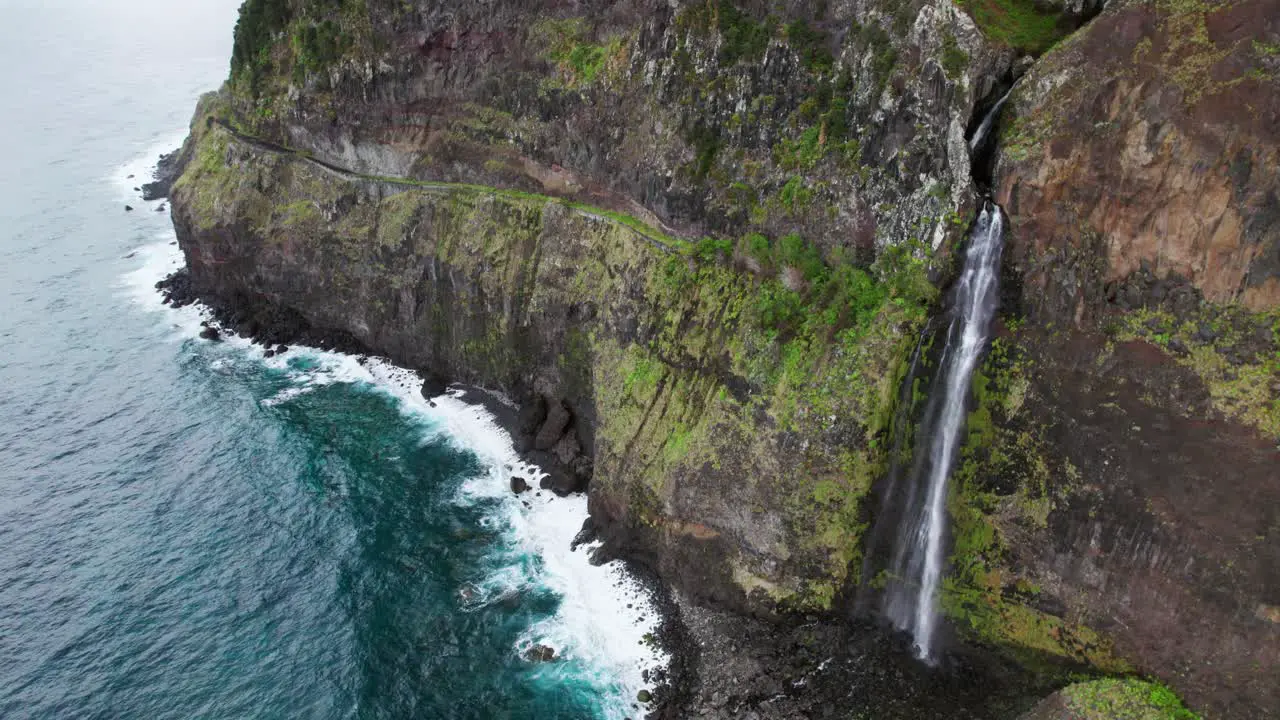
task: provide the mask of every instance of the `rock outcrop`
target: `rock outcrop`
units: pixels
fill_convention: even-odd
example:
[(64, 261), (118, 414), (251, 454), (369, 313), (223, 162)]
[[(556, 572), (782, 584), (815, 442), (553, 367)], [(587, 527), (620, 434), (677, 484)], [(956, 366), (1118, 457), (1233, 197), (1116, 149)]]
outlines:
[[(1036, 298), (1032, 305), (1056, 321), (1078, 323), (1094, 317), (1109, 290), (1146, 267), (1158, 278), (1189, 282), (1209, 301), (1263, 310), (1280, 306), (1280, 179), (1274, 171), (1280, 161), (1280, 6), (1273, 0), (1245, 0), (1224, 3), (1115, 1), (1096, 22), (1044, 56), (1018, 86), (1009, 105), (998, 162), (997, 197), (1013, 218), (1017, 262)], [(1089, 261), (1076, 267), (1077, 256)]]

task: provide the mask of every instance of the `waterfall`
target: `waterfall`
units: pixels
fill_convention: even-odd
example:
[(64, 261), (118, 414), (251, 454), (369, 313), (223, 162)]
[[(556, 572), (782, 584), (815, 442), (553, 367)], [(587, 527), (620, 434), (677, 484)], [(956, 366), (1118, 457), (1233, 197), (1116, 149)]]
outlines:
[(969, 145), (970, 152), (976, 151), (989, 134), (991, 129), (1003, 106), (1012, 93), (1012, 88), (1004, 94), (988, 112), (984, 117), (979, 126), (970, 140)]
[(957, 456), (967, 413), (967, 404), (973, 372), (983, 352), (998, 301), (998, 277), (1003, 238), (1003, 219), (1001, 207), (989, 204), (983, 210), (971, 234), (962, 273), (954, 289), (953, 302), (938, 371), (930, 387), (929, 398), (917, 432), (913, 458), (903, 484), (898, 477), (890, 477), (890, 495), (905, 491), (906, 498), (888, 498), (902, 509), (895, 546), (890, 563), (890, 580), (884, 599), (885, 613), (897, 628), (911, 632), (919, 657), (932, 662), (938, 609), (936, 596), (945, 561), (948, 480)]

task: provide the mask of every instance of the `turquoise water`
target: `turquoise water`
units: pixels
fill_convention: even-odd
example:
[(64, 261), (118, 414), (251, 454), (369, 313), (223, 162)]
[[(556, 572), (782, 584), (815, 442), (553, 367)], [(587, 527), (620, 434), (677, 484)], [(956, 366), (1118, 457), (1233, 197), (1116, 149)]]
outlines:
[[(585, 501), (508, 493), (509, 474), (522, 471), (505, 437), (482, 410), (447, 397), (428, 407), (412, 378), (388, 365), (302, 349), (269, 360), (242, 342), (210, 343), (197, 339), (199, 311), (163, 309), (150, 286), (180, 262), (166, 215), (134, 194), (158, 152), (176, 146), (199, 93), (217, 86), (225, 72), (238, 0), (193, 2), (4, 2), (0, 39), (0, 117), (4, 118), (6, 160), (0, 170), (0, 456), (0, 718), (617, 718), (640, 713), (629, 701), (645, 684), (640, 672), (661, 660), (640, 641), (657, 618), (618, 567), (594, 568), (568, 545), (585, 516)], [(536, 665), (521, 658), (535, 642), (554, 646), (562, 659)]]

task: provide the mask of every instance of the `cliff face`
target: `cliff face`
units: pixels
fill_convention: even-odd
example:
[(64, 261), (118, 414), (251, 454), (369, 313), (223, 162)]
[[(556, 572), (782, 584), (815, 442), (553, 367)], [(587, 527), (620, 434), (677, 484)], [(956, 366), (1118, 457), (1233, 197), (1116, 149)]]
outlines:
[[(921, 398), (904, 379), (927, 315), (976, 203), (966, 136), (1022, 68), (1018, 52), (1042, 52), (1100, 8), (1094, 3), (911, 3), (517, 3), (252, 0), (241, 17), (231, 81), (199, 108), (171, 207), (196, 292), (262, 320), (285, 311), (408, 365), (568, 408), (569, 430), (539, 449), (590, 482), (591, 511), (610, 551), (642, 560), (691, 597), (762, 615), (849, 609), (892, 444)], [(1231, 718), (1279, 713), (1280, 483), (1279, 343), (1275, 1), (1249, 0), (1217, 6), (1113, 1), (1096, 19), (1042, 56), (1016, 85), (997, 136), (993, 184), (1010, 220), (1000, 334), (982, 371), (950, 502), (953, 556), (941, 603), (956, 631), (1037, 669), (1086, 668), (1156, 674), (1199, 706)]]
[[(319, 278), (347, 273), (337, 256), (274, 272), (283, 281), (307, 271), (325, 291), (275, 299), (327, 327), (349, 329), (371, 346), (404, 362), (570, 402), (581, 421), (581, 443), (595, 458), (592, 504), (619, 547), (647, 554), (671, 576), (694, 573), (715, 579), (685, 583), (691, 589), (752, 610), (828, 608), (858, 562), (864, 494), (885, 461), (881, 438), (892, 412), (893, 387), (932, 289), (923, 279), (930, 250), (962, 234), (974, 198), (965, 133), (978, 107), (1008, 76), (1014, 51), (986, 40), (972, 21), (949, 3), (825, 3), (821, 8), (723, 3), (598, 3), (570, 9), (559, 3), (390, 2), (294, 3), (254, 0), (242, 12), (229, 84), (218, 115), (243, 131), (373, 179), (481, 184), (584, 203), (645, 232), (695, 237), (704, 232), (741, 239), (702, 245), (662, 267), (668, 285), (695, 298), (657, 303), (653, 267), (614, 293), (598, 278), (575, 274), (576, 297), (554, 301), (569, 330), (517, 331), (532, 319), (487, 320), (496, 306), (528, 309), (526, 290), (487, 276), (484, 298), (505, 298), (505, 306), (478, 305), (467, 322), (422, 320), (423, 311), (448, 316), (428, 273), (412, 307), (373, 318), (351, 316), (347, 291)], [(219, 258), (248, 242), (244, 215), (305, 202), (290, 190), (225, 195), (227, 215), (209, 216), (210, 173), (175, 198), (186, 248), (223, 236)], [(264, 292), (262, 261), (247, 259), (243, 276), (194, 259), (191, 274), (211, 294)], [(346, 203), (307, 217), (313, 234), (338, 222), (351, 248), (363, 231)], [(580, 269), (576, 254), (549, 253), (509, 261), (524, 266), (547, 259), (569, 273)], [(261, 221), (257, 234), (276, 237), (285, 230)], [(435, 242), (454, 226), (419, 229)], [(502, 233), (505, 215), (486, 221), (487, 232)], [(382, 211), (372, 211), (365, 225), (383, 230)], [(575, 353), (611, 358), (603, 370)], [(419, 251), (404, 263), (421, 263), (436, 255)], [(619, 313), (604, 333), (592, 325)], [(907, 248), (880, 258), (877, 247)]]
[[(811, 326), (764, 293), (787, 291), (734, 268), (723, 249), (690, 254), (686, 243), (543, 197), (471, 187), (408, 185), (336, 173), (303, 157), (242, 141), (221, 125), (196, 122), (197, 158), (174, 189), (174, 218), (198, 293), (255, 309), (289, 308), (318, 328), (344, 331), (399, 362), (509, 391), (567, 403), (576, 420), (572, 442), (595, 457), (590, 499), (596, 519), (615, 549), (644, 557), (692, 593), (756, 611), (828, 608), (856, 562), (862, 525), (858, 506), (882, 459), (874, 442), (887, 418), (899, 364), (923, 310), (863, 275), (860, 316), (823, 318)], [(840, 334), (828, 342), (815, 342), (819, 331)], [(542, 448), (573, 456), (578, 448)]]
[(276, 24), (286, 37), (297, 37), (326, 17), (340, 18), (331, 31), (343, 52), (314, 58), (303, 43), (247, 38), (246, 60), (233, 75), (233, 84), (243, 91), (245, 116), (259, 132), (362, 172), (503, 186), (582, 200), (688, 234), (738, 234), (750, 228), (776, 237), (799, 230), (829, 252), (838, 247), (869, 260), (875, 246), (917, 238), (936, 243), (956, 227), (953, 212), (967, 218), (973, 201), (965, 132), (977, 106), (1007, 80), (1014, 52), (986, 40), (972, 21), (949, 2), (706, 3), (702, 2), (482, 3), (351, 0), (337, 14), (302, 2)]
[[(997, 196), (1011, 218), (1006, 274), (1019, 291), (1004, 308), (1015, 316), (989, 361), (989, 430), (968, 449), (975, 462), (961, 485), (958, 557), (968, 528), (995, 528), (997, 541), (973, 543), (1002, 558), (981, 562), (973, 586), (994, 569), (1006, 589), (987, 598), (1034, 588), (1032, 603), (1106, 632), (1123, 656), (1178, 687), (1194, 705), (1232, 717), (1272, 717), (1280, 706), (1274, 678), (1280, 665), (1280, 629), (1275, 621), (1280, 565), (1275, 506), (1280, 497), (1280, 403), (1279, 234), (1276, 173), (1280, 87), (1276, 2), (1114, 2), (1094, 22), (1041, 58), (1015, 88), (1003, 124), (995, 174)], [(1016, 522), (997, 507), (1029, 489), (1047, 514)], [(1012, 457), (1032, 469), (1005, 473)]]
[[(1239, 304), (1257, 311), (1280, 305), (1280, 183), (1275, 172), (1280, 141), (1280, 27), (1274, 0), (1254, 0), (1216, 4), (1189, 2), (1114, 2), (1097, 23), (1057, 47), (1021, 82), (1011, 101), (999, 159), (997, 199), (1008, 209), (1018, 235), (1026, 239), (1015, 259), (1045, 296), (1040, 301), (1068, 321), (1082, 321), (1106, 298), (1129, 307), (1142, 304), (1124, 282), (1145, 269), (1156, 279), (1192, 285), (1210, 302)], [(1051, 258), (1091, 242), (1086, 252), (1099, 255), (1096, 275), (1067, 282)]]

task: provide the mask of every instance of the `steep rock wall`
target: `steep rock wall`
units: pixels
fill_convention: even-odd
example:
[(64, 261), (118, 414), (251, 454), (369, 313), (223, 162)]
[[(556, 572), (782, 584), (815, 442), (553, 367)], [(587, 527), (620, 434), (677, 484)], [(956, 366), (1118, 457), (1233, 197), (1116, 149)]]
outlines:
[[(1280, 7), (1274, 0), (1243, 0), (1223, 3), (1114, 1), (1094, 23), (1047, 54), (1021, 82), (1010, 103), (998, 160), (997, 197), (1013, 218), (1016, 259), (1030, 286), (1044, 294), (1035, 304), (1058, 321), (1077, 322), (1093, 317), (1100, 302), (1115, 295), (1125, 280), (1146, 267), (1156, 278), (1189, 283), (1213, 303), (1238, 303), (1257, 311), (1280, 305), (1280, 182), (1274, 172), (1280, 140)], [(1063, 262), (1078, 247), (1099, 255), (1096, 269), (1086, 277)]]
[[(1006, 110), (995, 172), (996, 196), (1009, 212), (1007, 329), (991, 359), (952, 509), (957, 524), (953, 616), (977, 635), (1008, 632), (1010, 617), (1030, 608), (1081, 621), (1109, 638), (1117, 655), (1174, 687), (1212, 717), (1275, 717), (1280, 708), (1274, 677), (1280, 672), (1280, 626), (1275, 622), (1280, 546), (1275, 507), (1280, 498), (1280, 313), (1280, 215), (1276, 213), (1280, 77), (1276, 48), (1280, 4), (1266, 0), (1217, 3), (1112, 1), (1095, 21), (1042, 57), (1017, 86)], [(1081, 636), (1082, 652), (1099, 640)]]
[[(495, 185), (572, 198), (629, 214), (685, 234), (802, 233), (830, 253), (838, 249), (869, 262), (877, 246), (917, 239), (935, 244), (955, 235), (974, 205), (965, 133), (973, 113), (1011, 69), (1014, 51), (986, 40), (970, 18), (948, 1), (783, 3), (714, 2), (477, 3), (473, 1), (347, 0), (338, 14), (299, 2), (280, 31), (263, 37), (231, 79), (242, 115), (256, 132), (365, 173)], [(337, 14), (344, 51), (318, 62), (296, 40), (325, 17)]]

